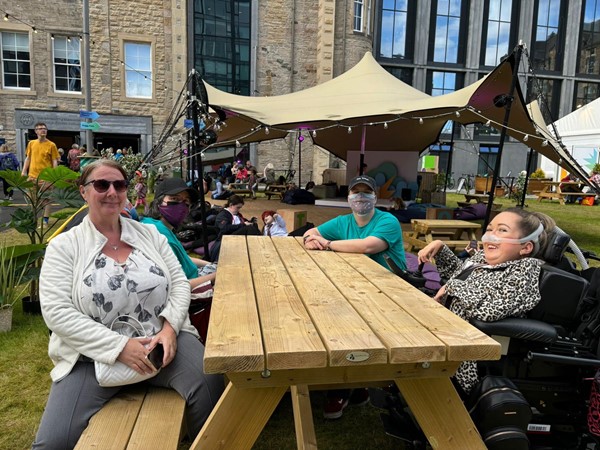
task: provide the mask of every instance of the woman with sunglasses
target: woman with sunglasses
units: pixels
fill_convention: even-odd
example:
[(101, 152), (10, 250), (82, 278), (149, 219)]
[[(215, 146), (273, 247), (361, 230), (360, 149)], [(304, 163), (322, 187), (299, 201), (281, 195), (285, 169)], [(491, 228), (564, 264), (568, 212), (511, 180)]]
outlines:
[[(85, 167), (79, 181), (81, 195), (89, 205), (89, 212), (81, 224), (54, 238), (47, 248), (40, 278), (40, 297), (43, 316), (50, 331), (49, 354), (55, 366), (51, 373), (53, 383), (33, 448), (73, 448), (91, 418), (108, 401), (120, 391), (122, 387), (101, 387), (95, 377), (94, 360), (113, 365), (118, 360), (141, 374), (154, 375), (145, 383), (175, 389), (186, 401), (187, 428), (192, 439), (196, 436), (222, 393), (223, 383), (221, 376), (204, 375), (202, 365), (204, 348), (189, 320), (190, 286), (178, 261), (164, 238), (156, 229), (122, 217), (120, 213), (126, 201), (128, 183), (126, 172), (116, 161), (101, 160)], [(148, 337), (142, 338), (121, 334), (109, 328), (117, 316), (128, 316), (139, 321)], [(157, 372), (147, 356), (160, 343), (164, 350), (161, 370)]]
[[(418, 252), (419, 263), (429, 262), (435, 257), (437, 267), (442, 277), (448, 279), (433, 299), (445, 305), (452, 311), (465, 320), (476, 319), (484, 321), (495, 321), (508, 317), (522, 317), (540, 301), (539, 280), (543, 257), (548, 243), (548, 235), (555, 227), (554, 220), (545, 214), (534, 212), (528, 212), (519, 208), (510, 208), (500, 213), (491, 221), (482, 237), (483, 248), (465, 261), (461, 260), (440, 240), (433, 241)], [(461, 364), (455, 376), (464, 393), (468, 394), (479, 379), (475, 361), (468, 361)]]

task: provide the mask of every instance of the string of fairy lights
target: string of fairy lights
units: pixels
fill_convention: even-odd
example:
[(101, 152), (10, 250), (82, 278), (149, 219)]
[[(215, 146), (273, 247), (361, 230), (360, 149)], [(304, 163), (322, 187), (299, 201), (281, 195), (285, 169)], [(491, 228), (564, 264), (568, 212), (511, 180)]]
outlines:
[[(334, 123), (312, 127), (294, 128), (284, 128), (272, 125), (258, 124), (242, 134), (228, 140), (223, 140), (208, 144), (201, 149), (201, 155), (213, 148), (228, 146), (239, 148), (258, 133), (264, 133), (267, 137), (272, 130), (284, 135), (308, 133), (314, 140), (321, 133), (334, 128), (345, 128), (348, 134), (369, 127), (381, 127), (386, 130), (395, 123), (401, 121), (411, 121), (418, 125), (424, 125), (427, 121), (443, 119), (454, 120), (467, 112), (481, 119), (480, 123), (486, 126), (500, 129), (504, 127), (516, 138), (525, 143), (536, 142), (542, 146), (549, 146), (549, 136), (557, 145), (561, 145), (559, 136), (551, 136), (546, 129), (541, 130), (536, 122), (530, 122), (534, 128), (534, 133), (527, 132), (505, 125), (486, 116), (485, 110), (478, 110), (469, 105), (447, 112), (432, 114), (419, 114), (414, 111), (377, 121), (368, 121), (358, 124), (348, 124), (341, 121)], [(179, 92), (173, 90), (173, 98), (187, 100), (183, 105), (176, 101), (166, 126), (156, 144), (148, 156), (152, 158), (152, 165), (167, 164), (182, 158), (175, 153), (166, 151), (181, 145), (182, 139), (177, 139), (178, 135), (182, 136), (188, 133), (188, 128), (175, 128), (176, 123), (184, 116), (185, 112), (195, 102), (202, 102), (198, 99), (192, 98), (189, 91), (183, 90)], [(204, 130), (212, 130), (217, 134), (228, 124), (214, 115), (208, 113), (207, 105), (201, 104), (202, 109), (206, 112), (199, 116), (205, 126)], [(42, 32), (48, 33), (53, 40), (56, 34), (45, 28), (36, 26), (7, 11), (0, 8), (0, 14), (5, 22), (13, 20), (26, 26), (35, 34)], [(155, 85), (157, 81), (145, 72), (140, 71), (128, 64), (120, 58), (114, 56), (110, 50), (100, 46), (96, 46), (102, 51), (108, 53), (111, 57), (128, 70), (135, 72)], [(185, 137), (186, 148), (191, 147), (191, 142)], [(198, 77), (194, 77), (192, 82), (201, 83)], [(529, 71), (535, 79), (532, 68), (530, 63)], [(525, 47), (524, 56), (530, 58)], [(182, 157), (188, 159), (193, 156), (188, 154)], [(171, 90), (165, 85), (164, 91)], [(78, 34), (77, 38), (81, 40), (82, 36)], [(68, 41), (74, 36), (67, 36)], [(489, 108), (497, 108), (492, 104)], [(540, 96), (543, 91), (538, 91)], [(164, 132), (168, 129), (169, 133)]]

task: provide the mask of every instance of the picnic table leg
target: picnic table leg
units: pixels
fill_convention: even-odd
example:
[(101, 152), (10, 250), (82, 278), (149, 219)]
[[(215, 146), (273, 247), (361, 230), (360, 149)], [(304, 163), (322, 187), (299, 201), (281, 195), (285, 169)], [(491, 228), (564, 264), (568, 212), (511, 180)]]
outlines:
[(430, 378), (412, 379), (405, 378), (394, 380), (407, 402), (433, 449), (456, 450), (468, 449), (473, 450), (485, 450), (486, 448), (477, 430), (449, 378)]
[(239, 389), (230, 382), (225, 391), (190, 448), (194, 450), (207, 449), (223, 449), (250, 450), (286, 391), (287, 387), (276, 387)]
[(317, 450), (317, 443), (310, 400), (308, 385), (299, 385), (297, 386), (291, 386), (291, 396), (293, 404), (294, 419), (297, 444), (298, 450)]

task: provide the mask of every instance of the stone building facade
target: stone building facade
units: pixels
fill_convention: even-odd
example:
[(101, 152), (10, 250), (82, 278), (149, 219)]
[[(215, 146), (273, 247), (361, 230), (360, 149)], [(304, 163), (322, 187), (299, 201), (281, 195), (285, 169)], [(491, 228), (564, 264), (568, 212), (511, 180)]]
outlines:
[[(91, 97), (91, 109), (101, 115), (97, 120), (100, 128), (94, 135), (94, 145), (99, 149), (124, 146), (145, 153), (150, 150), (166, 124), (174, 101), (187, 77), (186, 0), (95, 0), (89, 2)], [(10, 79), (3, 77), (0, 81), (0, 136), (23, 159), (27, 141), (35, 136), (32, 129), (36, 122), (43, 121), (49, 126), (49, 137), (60, 147), (69, 148), (72, 143), (85, 143), (85, 132), (81, 131), (79, 111), (85, 109), (85, 85), (83, 66), (83, 2), (72, 0), (57, 0), (50, 4), (40, 0), (16, 1), (0, 0), (0, 12), (9, 19), (0, 21), (0, 32), (7, 43), (17, 32), (27, 41), (29, 65), (31, 85), (25, 88), (10, 86)], [(140, 43), (150, 49), (151, 68), (146, 79), (151, 81), (150, 94), (137, 99), (127, 93), (124, 72), (132, 67), (124, 64), (124, 45), (129, 42)], [(78, 65), (81, 70), (82, 81), (79, 89), (67, 92), (57, 90), (55, 82), (56, 63), (53, 50), (54, 39), (65, 39), (81, 42)]]
[[(306, 89), (330, 80), (354, 66), (372, 47), (372, 34), (353, 31), (353, 2), (344, 0), (269, 0), (259, 2), (258, 13), (252, 25), (257, 29), (256, 40), (256, 95), (265, 96), (282, 95)], [(259, 168), (270, 162), (277, 168), (287, 168), (298, 171), (301, 166), (302, 173), (296, 175), (296, 181), (301, 180), (302, 184), (312, 180), (318, 183), (322, 182), (322, 174), (325, 169), (345, 164), (325, 150), (313, 145), (308, 132), (303, 133), (304, 139), (300, 145), (297, 133), (291, 133), (282, 141), (273, 141), (259, 144), (256, 156)]]

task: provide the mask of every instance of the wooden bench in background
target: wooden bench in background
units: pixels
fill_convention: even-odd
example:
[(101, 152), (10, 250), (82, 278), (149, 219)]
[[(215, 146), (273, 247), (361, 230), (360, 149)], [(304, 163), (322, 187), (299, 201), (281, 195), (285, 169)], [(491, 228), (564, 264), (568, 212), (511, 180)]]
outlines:
[(252, 193), (250, 189), (248, 188), (248, 184), (246, 183), (232, 183), (228, 185), (228, 190), (232, 192), (233, 194), (238, 195), (251, 195)]
[(267, 186), (264, 192), (266, 196), (267, 196), (270, 201), (271, 197), (271, 196), (275, 196), (277, 198), (281, 200), (282, 199), (287, 187), (284, 185), (278, 185), (272, 184)]
[(118, 395), (113, 398), (97, 413), (92, 417), (87, 427), (82, 434), (75, 449), (115, 450), (124, 449), (132, 450), (137, 449), (144, 450), (154, 448), (164, 450), (169, 449), (176, 450), (181, 439), (185, 405), (184, 399), (174, 390), (162, 388), (139, 386), (125, 387)]

